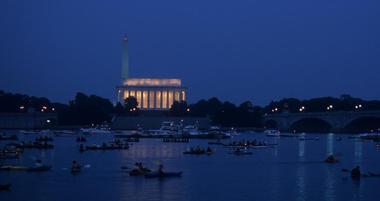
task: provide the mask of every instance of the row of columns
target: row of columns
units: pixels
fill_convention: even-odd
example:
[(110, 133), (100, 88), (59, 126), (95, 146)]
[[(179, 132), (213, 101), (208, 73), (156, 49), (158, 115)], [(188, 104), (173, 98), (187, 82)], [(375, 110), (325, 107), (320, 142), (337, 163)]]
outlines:
[(186, 99), (186, 92), (183, 90), (125, 90), (123, 95), (123, 99), (132, 96), (136, 98), (138, 103), (138, 108), (145, 109), (169, 109), (175, 101), (185, 101)]

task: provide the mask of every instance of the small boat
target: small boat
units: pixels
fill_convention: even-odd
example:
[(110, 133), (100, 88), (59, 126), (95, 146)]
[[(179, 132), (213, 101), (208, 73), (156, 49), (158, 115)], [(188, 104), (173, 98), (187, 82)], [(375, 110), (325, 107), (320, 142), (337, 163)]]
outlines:
[(112, 132), (107, 128), (102, 127), (100, 128), (81, 128), (80, 131), (85, 134), (111, 134)]
[(267, 135), (265, 136), (272, 137), (280, 137), (280, 132), (281, 131), (272, 129), (270, 130), (266, 130), (263, 132)]
[(164, 137), (163, 139), (162, 137), (162, 142), (167, 142), (182, 143), (187, 143), (189, 142), (189, 138), (175, 137)]
[(35, 167), (31, 167), (19, 166), (15, 166), (10, 165), (6, 166), (0, 166), (0, 170), (5, 171), (17, 171), (34, 172), (43, 172), (48, 171), (53, 167), (49, 166), (44, 166), (46, 165)]
[(182, 172), (166, 172), (163, 174), (158, 173), (160, 172), (150, 172), (152, 173), (148, 173), (144, 175), (146, 179), (147, 178), (163, 178), (176, 177), (180, 177), (182, 176)]
[(18, 140), (18, 136), (16, 135), (2, 135), (4, 134), (0, 135), (0, 141), (3, 140), (3, 141), (10, 140)]
[(151, 172), (151, 170), (147, 168), (144, 168), (142, 173), (141, 171), (140, 171), (136, 169), (131, 170), (129, 173), (130, 176), (142, 176), (150, 172)]
[(156, 130), (149, 130), (148, 132), (154, 135), (159, 136), (166, 136), (179, 135), (181, 130), (182, 125), (180, 124), (175, 124), (174, 122), (170, 121), (166, 121), (162, 122), (160, 129)]
[(77, 134), (75, 133), (77, 132), (70, 130), (57, 130), (55, 131), (54, 132), (55, 136), (62, 137), (71, 137)]
[(124, 139), (125, 142), (139, 142), (140, 140), (140, 138), (136, 137), (132, 137)]
[(319, 137), (309, 138), (304, 137), (300, 137), (299, 140), (302, 141), (318, 141), (319, 139)]
[(22, 134), (39, 134), (39, 131), (29, 130), (20, 130), (19, 132)]
[(77, 174), (81, 172), (81, 168), (79, 167), (77, 168), (71, 168), (71, 173), (73, 174)]
[(182, 130), (182, 134), (185, 135), (199, 135), (200, 133), (197, 126), (195, 125), (189, 125), (185, 126)]
[(10, 190), (11, 184), (9, 183), (7, 184), (0, 184), (0, 191), (6, 191)]
[(368, 133), (364, 134), (361, 134), (359, 135), (360, 139), (367, 140), (379, 140), (380, 138), (380, 133)]
[(37, 142), (44, 142), (53, 141), (53, 138), (46, 136), (42, 136), (37, 138), (34, 140)]
[(210, 155), (214, 152), (210, 151), (202, 150), (198, 151), (192, 150), (194, 151), (189, 150), (188, 151), (184, 151), (183, 154), (190, 155)]
[(0, 151), (0, 159), (18, 159), (19, 157), (19, 153), (1, 153)]

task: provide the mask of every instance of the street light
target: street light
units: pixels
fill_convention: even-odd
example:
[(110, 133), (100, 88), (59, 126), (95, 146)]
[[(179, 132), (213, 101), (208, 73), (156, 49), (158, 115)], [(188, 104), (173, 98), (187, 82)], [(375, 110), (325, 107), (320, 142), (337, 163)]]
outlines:
[(299, 108), (299, 111), (302, 112), (305, 110), (305, 107), (303, 106)]

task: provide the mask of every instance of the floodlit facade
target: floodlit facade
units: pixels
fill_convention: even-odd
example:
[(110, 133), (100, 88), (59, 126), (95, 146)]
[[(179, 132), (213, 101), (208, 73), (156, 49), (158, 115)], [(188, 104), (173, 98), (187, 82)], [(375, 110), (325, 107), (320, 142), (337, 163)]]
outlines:
[(179, 79), (167, 79), (145, 78), (128, 78), (128, 40), (126, 35), (123, 40), (122, 70), (121, 85), (116, 87), (117, 93), (117, 102), (123, 103), (126, 98), (131, 97), (135, 97), (138, 103), (138, 108), (145, 110), (166, 110), (170, 109), (174, 101), (186, 101), (187, 95), (187, 88), (182, 86), (182, 81)]

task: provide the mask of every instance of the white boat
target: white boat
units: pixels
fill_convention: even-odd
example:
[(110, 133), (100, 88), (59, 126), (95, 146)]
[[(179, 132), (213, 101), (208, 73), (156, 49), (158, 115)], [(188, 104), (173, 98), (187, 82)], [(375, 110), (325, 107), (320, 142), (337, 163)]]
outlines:
[(164, 122), (163, 121), (159, 130), (149, 130), (149, 133), (151, 133), (155, 135), (176, 135), (181, 133), (179, 132), (182, 125), (179, 125), (173, 123), (175, 122), (165, 121)]
[(230, 136), (234, 136), (239, 135), (239, 134), (235, 128), (231, 127), (230, 130), (226, 131), (225, 134)]
[(71, 136), (76, 135), (76, 132), (71, 130), (58, 130), (54, 131), (54, 134), (57, 136)]
[(360, 134), (359, 137), (360, 139), (371, 140), (380, 140), (380, 133), (363, 133), (365, 134)]
[(29, 130), (20, 130), (19, 132), (22, 134), (37, 134), (41, 131)]
[(112, 133), (109, 128), (81, 128), (80, 131), (81, 132), (85, 134), (108, 134)]
[(208, 135), (213, 135), (217, 138), (231, 137), (231, 134), (230, 133), (226, 133), (221, 130), (218, 126), (211, 126), (208, 131)]
[(269, 129), (271, 130), (266, 130), (263, 132), (267, 135), (265, 136), (272, 137), (280, 137), (281, 135), (280, 131), (279, 130)]
[(189, 135), (199, 135), (200, 133), (197, 126), (193, 125), (189, 125), (185, 126), (182, 130), (182, 134)]

